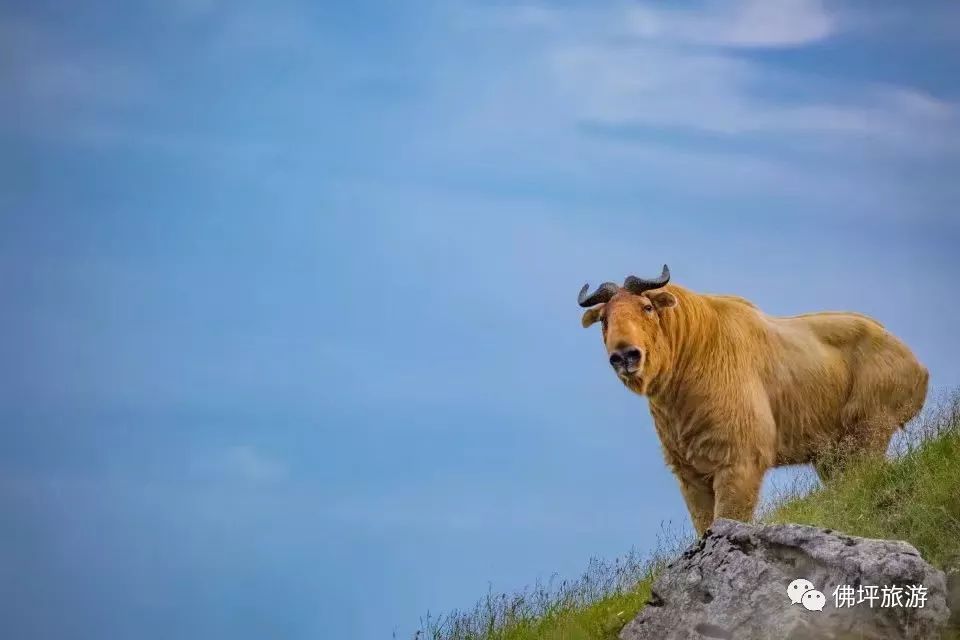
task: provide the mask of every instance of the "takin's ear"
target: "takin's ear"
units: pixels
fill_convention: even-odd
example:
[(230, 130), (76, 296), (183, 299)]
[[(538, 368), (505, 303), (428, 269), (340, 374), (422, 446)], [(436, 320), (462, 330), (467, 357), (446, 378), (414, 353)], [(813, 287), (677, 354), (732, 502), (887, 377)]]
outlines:
[(599, 305), (599, 306), (591, 308), (583, 313), (581, 321), (583, 327), (588, 328), (599, 320), (605, 305)]
[(678, 303), (676, 296), (668, 291), (653, 292), (649, 292), (647, 295), (656, 308), (663, 309), (675, 307)]

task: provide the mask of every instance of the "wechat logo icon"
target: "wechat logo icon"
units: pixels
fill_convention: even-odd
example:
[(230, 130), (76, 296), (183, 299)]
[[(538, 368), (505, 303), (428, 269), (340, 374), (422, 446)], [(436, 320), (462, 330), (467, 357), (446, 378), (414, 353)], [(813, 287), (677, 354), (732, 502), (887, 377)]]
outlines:
[(799, 578), (792, 581), (787, 588), (787, 594), (792, 604), (800, 604), (806, 609), (810, 611), (822, 611), (826, 601), (823, 593), (817, 590), (809, 580)]

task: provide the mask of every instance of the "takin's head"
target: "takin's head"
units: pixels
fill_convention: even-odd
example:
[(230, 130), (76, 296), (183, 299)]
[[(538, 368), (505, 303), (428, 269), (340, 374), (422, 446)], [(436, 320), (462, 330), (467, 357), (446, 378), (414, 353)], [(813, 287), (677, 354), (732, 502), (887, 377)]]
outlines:
[(592, 295), (588, 293), (589, 285), (584, 285), (578, 296), (579, 306), (588, 308), (582, 316), (582, 325), (586, 328), (600, 320), (603, 341), (610, 364), (621, 381), (629, 388), (639, 394), (646, 394), (652, 380), (663, 371), (668, 364), (670, 353), (663, 327), (663, 314), (678, 304), (676, 296), (663, 288), (669, 282), (670, 272), (665, 264), (661, 276), (653, 281), (631, 276), (627, 277), (622, 287), (610, 282), (603, 283)]

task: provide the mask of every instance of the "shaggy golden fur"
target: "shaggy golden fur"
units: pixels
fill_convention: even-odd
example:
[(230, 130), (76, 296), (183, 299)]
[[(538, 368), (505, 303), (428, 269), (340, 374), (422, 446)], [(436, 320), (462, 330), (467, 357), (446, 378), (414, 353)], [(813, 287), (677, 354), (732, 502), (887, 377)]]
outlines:
[(582, 321), (584, 328), (601, 320), (604, 344), (609, 354), (628, 346), (639, 347), (644, 355), (638, 372), (619, 376), (628, 389), (646, 396), (667, 463), (676, 476), (696, 530), (701, 535), (715, 518), (722, 517), (745, 521), (751, 519), (766, 469), (783, 465), (812, 463), (823, 480), (829, 477), (850, 454), (883, 456), (893, 433), (918, 413), (926, 396), (928, 372), (902, 342), (869, 317), (853, 313), (826, 312), (787, 317), (768, 316), (747, 300), (733, 296), (697, 294), (677, 285), (670, 285), (638, 296), (623, 289), (608, 302), (586, 310)]

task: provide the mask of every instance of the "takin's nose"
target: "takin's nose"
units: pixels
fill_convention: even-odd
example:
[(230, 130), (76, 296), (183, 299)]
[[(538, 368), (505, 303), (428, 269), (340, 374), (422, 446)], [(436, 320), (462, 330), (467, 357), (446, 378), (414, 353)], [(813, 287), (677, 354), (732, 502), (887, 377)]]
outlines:
[(632, 374), (639, 370), (643, 359), (643, 354), (642, 350), (635, 346), (627, 346), (612, 352), (609, 357), (609, 362), (618, 375), (625, 375)]

